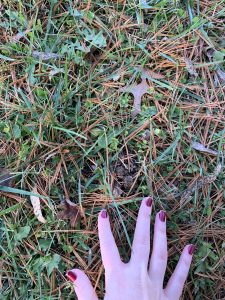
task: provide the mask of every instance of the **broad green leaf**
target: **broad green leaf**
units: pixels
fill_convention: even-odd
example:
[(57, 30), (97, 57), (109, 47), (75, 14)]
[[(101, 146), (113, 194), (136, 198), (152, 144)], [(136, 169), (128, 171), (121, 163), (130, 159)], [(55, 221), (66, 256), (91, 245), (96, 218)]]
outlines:
[(50, 276), (54, 268), (56, 268), (57, 270), (60, 260), (61, 262), (61, 258), (60, 255), (56, 254), (54, 254), (52, 259), (48, 265), (46, 266), (47, 270), (48, 276)]
[(21, 136), (21, 132), (20, 128), (18, 124), (15, 124), (13, 127), (13, 134), (15, 138), (20, 138)]
[(38, 241), (40, 246), (41, 250), (45, 251), (49, 249), (52, 243), (52, 240), (46, 239), (41, 239)]
[(25, 227), (20, 227), (19, 231), (15, 234), (14, 239), (17, 241), (21, 241), (29, 235), (31, 227), (30, 229), (30, 226), (23, 226)]
[(223, 62), (225, 55), (225, 53), (224, 53), (220, 51), (215, 51), (213, 57), (213, 59), (214, 61)]

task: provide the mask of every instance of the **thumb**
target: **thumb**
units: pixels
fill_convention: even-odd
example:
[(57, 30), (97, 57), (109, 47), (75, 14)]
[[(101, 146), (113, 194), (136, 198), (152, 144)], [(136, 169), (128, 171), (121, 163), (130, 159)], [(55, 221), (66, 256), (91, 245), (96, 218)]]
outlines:
[(86, 274), (82, 271), (78, 269), (74, 269), (67, 272), (66, 275), (71, 282), (72, 280), (72, 282), (74, 286), (75, 292), (78, 298), (78, 300), (98, 300), (97, 296), (93, 288), (91, 283)]

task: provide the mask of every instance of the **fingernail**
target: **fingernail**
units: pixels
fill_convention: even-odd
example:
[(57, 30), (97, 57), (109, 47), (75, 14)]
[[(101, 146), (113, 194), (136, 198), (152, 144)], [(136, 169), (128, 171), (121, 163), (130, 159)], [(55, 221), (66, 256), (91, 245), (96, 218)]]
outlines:
[(146, 201), (146, 205), (149, 207), (151, 207), (153, 202), (153, 199), (150, 197), (148, 197)]
[(106, 210), (102, 210), (101, 215), (102, 218), (107, 218), (108, 214)]
[(72, 271), (68, 271), (66, 274), (66, 275), (71, 282), (75, 282), (77, 278), (77, 275)]
[(166, 218), (166, 213), (164, 211), (160, 211), (159, 216), (160, 221), (165, 222)]
[(188, 253), (191, 255), (193, 255), (194, 251), (196, 250), (196, 246), (194, 245), (189, 245), (188, 249)]

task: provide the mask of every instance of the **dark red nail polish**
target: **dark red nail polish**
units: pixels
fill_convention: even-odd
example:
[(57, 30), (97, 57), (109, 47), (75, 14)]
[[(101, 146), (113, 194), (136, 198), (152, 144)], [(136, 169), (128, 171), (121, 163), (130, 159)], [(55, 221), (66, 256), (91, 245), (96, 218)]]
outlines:
[(77, 275), (72, 271), (68, 271), (66, 274), (66, 275), (71, 282), (75, 282), (77, 278)]
[(102, 218), (107, 218), (108, 214), (106, 210), (102, 210), (101, 215)]
[(165, 222), (166, 218), (166, 213), (164, 211), (160, 211), (159, 216), (160, 221)]
[(146, 205), (149, 207), (151, 207), (153, 202), (153, 199), (150, 197), (148, 197), (146, 201)]
[(193, 254), (196, 249), (196, 246), (194, 245), (190, 245), (188, 248), (188, 252), (190, 255), (194, 255)]

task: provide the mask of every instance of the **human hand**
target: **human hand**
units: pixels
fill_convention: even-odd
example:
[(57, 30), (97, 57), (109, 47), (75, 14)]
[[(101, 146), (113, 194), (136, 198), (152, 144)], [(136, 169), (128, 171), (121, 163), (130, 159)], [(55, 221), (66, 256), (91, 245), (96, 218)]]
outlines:
[[(185, 247), (182, 253), (179, 261), (174, 272), (171, 277), (165, 289), (163, 289), (163, 282), (167, 264), (167, 257), (166, 216), (165, 212), (161, 211), (157, 213), (155, 221), (153, 247), (149, 267), (148, 266), (150, 251), (150, 218), (152, 210), (152, 198), (143, 198), (138, 215), (132, 248), (131, 260), (127, 263), (123, 263), (120, 258), (119, 252), (110, 228), (109, 218), (106, 210), (101, 211), (98, 218), (98, 229), (100, 242), (100, 246), (103, 263), (105, 270), (105, 285), (106, 293), (104, 299), (109, 300), (178, 300), (181, 296), (184, 284), (188, 274), (195, 246), (190, 244)], [(83, 271), (76, 269), (67, 272), (67, 276), (73, 283), (78, 300), (99, 300), (88, 278)]]

